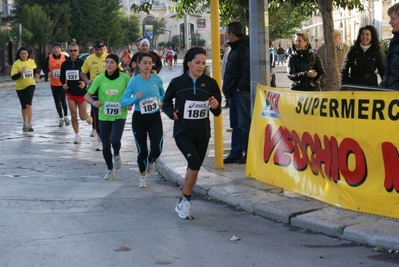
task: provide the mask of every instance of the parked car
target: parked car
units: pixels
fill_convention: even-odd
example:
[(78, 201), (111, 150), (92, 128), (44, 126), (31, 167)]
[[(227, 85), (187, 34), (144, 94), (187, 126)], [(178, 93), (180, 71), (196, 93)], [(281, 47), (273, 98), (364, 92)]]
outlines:
[(88, 53), (80, 53), (79, 55), (79, 59), (80, 59), (84, 61), (87, 57), (87, 56), (91, 55)]

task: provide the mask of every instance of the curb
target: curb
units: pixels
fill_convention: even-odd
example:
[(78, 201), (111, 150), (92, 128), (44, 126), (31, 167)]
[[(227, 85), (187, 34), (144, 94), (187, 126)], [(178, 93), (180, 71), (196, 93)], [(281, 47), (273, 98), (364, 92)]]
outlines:
[[(289, 197), (274, 193), (270, 193), (241, 184), (235, 184), (230, 182), (217, 184), (210, 182), (206, 185), (199, 178), (194, 188), (194, 192), (211, 198), (220, 201), (247, 212), (268, 219), (315, 232), (324, 234), (328, 236), (366, 245), (388, 249), (399, 250), (399, 221), (383, 217), (350, 211), (326, 204), (316, 200), (303, 197)], [(178, 168), (172, 168), (164, 160), (161, 155), (157, 160), (157, 168), (160, 174), (168, 181), (181, 185), (185, 176), (186, 167)], [(218, 176), (211, 172), (202, 168), (200, 171), (202, 177), (207, 177), (215, 180), (225, 181), (225, 177)]]

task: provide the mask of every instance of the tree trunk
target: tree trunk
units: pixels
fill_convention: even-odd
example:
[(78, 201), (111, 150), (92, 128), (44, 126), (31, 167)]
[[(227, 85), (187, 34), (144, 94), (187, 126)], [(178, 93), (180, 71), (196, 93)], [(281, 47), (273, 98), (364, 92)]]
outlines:
[(337, 59), (335, 51), (334, 38), (334, 32), (333, 15), (333, 10), (332, 6), (333, 0), (318, 0), (319, 5), (322, 17), (323, 27), (324, 41), (326, 49), (326, 58), (327, 66), (323, 66), (325, 70), (325, 81), (326, 85), (324, 90), (329, 91), (335, 91), (339, 90), (340, 85), (340, 81), (339, 70), (337, 64)]

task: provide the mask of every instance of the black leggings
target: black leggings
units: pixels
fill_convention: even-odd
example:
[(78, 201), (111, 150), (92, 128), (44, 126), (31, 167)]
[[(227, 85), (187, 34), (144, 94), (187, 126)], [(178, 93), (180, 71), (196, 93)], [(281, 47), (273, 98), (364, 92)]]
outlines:
[(113, 169), (113, 163), (112, 159), (111, 144), (113, 149), (113, 154), (119, 155), (120, 150), (121, 146), (121, 140), (123, 133), (126, 120), (124, 119), (120, 119), (113, 121), (103, 121), (99, 120), (100, 127), (101, 133), (101, 139), (103, 147), (102, 153), (107, 166), (109, 170)]
[(207, 148), (208, 148), (209, 138), (205, 136), (201, 137), (194, 138), (185, 134), (180, 133), (174, 137), (177, 146), (183, 155), (186, 159), (188, 163), (188, 168), (195, 171), (200, 169), (206, 154)]
[(57, 112), (60, 118), (63, 118), (62, 109), (64, 112), (64, 116), (67, 116), (68, 106), (67, 108), (66, 97), (66, 91), (61, 87), (63, 86), (52, 86), (51, 84), (51, 89), (55, 105)]
[[(163, 141), (163, 127), (160, 112), (149, 114), (142, 114), (138, 111), (135, 111), (132, 117), (132, 128), (137, 148), (138, 154), (137, 160), (140, 172), (140, 173), (144, 172), (147, 168), (148, 162), (153, 163), (160, 155), (162, 151)], [(148, 154), (147, 141), (147, 132), (150, 140), (150, 147), (151, 151)]]
[(32, 85), (22, 90), (16, 90), (21, 106), (22, 109), (26, 109), (26, 105), (32, 105), (32, 101), (35, 89), (35, 85)]
[(96, 106), (91, 105), (91, 112), (90, 112), (93, 119), (92, 128), (92, 129), (96, 130), (97, 133), (101, 140), (101, 138), (100, 129), (98, 115), (99, 117), (99, 108), (95, 107)]

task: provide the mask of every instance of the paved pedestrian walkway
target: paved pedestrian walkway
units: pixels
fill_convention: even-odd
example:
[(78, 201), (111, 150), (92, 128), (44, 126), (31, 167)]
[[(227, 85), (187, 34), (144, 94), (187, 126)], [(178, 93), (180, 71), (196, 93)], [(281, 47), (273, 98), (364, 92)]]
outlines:
[[(399, 250), (399, 220), (354, 212), (345, 210), (266, 184), (245, 176), (245, 166), (236, 164), (226, 164), (222, 170), (216, 170), (213, 165), (214, 159), (214, 139), (212, 138), (209, 145), (209, 149), (194, 190), (198, 193), (213, 199), (223, 201), (238, 209), (279, 222), (321, 233), (331, 236), (386, 249)], [(172, 135), (173, 121), (163, 114), (162, 115), (164, 130), (164, 148), (161, 156), (157, 162), (157, 169), (164, 178), (178, 184), (182, 183), (186, 169), (186, 161), (177, 148)], [(230, 137), (228, 109), (223, 109), (222, 115), (223, 121), (223, 139), (224, 151), (228, 152), (230, 145)], [(180, 64), (172, 70), (165, 68), (159, 73), (165, 84), (165, 89), (172, 78), (182, 73), (182, 66)], [(285, 75), (286, 66), (276, 66), (277, 86), (285, 89), (289, 87), (289, 82)], [(0, 88), (13, 86), (14, 82), (9, 79), (2, 79), (0, 83)], [(195, 198), (194, 205), (193, 211), (195, 214)]]

